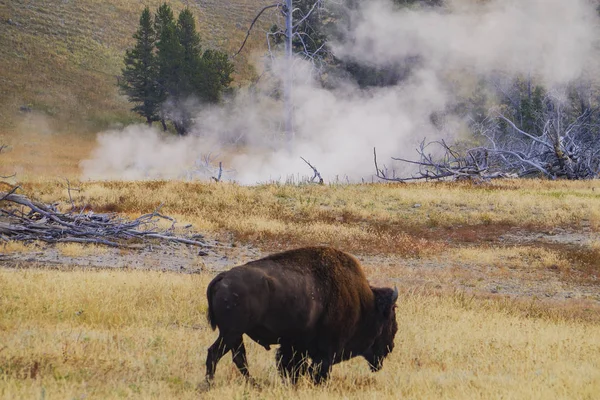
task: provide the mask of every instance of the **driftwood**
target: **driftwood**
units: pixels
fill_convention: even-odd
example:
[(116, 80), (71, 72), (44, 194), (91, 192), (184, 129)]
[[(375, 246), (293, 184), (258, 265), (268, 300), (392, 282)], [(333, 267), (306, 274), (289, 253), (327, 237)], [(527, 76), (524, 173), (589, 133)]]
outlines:
[(308, 161), (302, 157), (300, 157), (313, 171), (314, 175), (313, 176), (310, 180), (310, 182), (315, 182), (315, 179), (319, 178), (318, 179), (318, 183), (323, 185), (324, 181), (321, 175), (317, 169)]
[[(102, 214), (91, 211), (73, 211), (66, 213), (59, 212), (55, 206), (42, 203), (32, 200), (25, 196), (13, 193), (19, 188), (15, 187), (9, 192), (0, 192), (0, 242), (12, 240), (21, 241), (41, 241), (51, 243), (67, 242), (99, 244), (114, 247), (139, 247), (139, 243), (151, 239), (180, 243), (203, 247), (216, 247), (197, 239), (200, 235), (193, 236), (189, 238), (175, 236), (173, 232), (176, 222), (173, 218), (161, 214), (158, 210), (141, 216), (134, 220), (126, 220), (112, 213)], [(172, 225), (167, 229), (158, 229), (158, 221), (169, 221)], [(2, 203), (7, 203), (11, 206), (7, 208), (2, 207)], [(138, 246), (131, 245), (138, 242)]]

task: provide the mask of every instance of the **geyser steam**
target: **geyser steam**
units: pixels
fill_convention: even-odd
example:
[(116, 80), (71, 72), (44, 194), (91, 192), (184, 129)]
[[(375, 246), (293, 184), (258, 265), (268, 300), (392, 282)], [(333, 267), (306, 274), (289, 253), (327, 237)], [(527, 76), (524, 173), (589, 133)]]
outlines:
[[(353, 14), (353, 26), (346, 34), (346, 42), (332, 43), (333, 51), (339, 58), (378, 65), (391, 65), (411, 57), (420, 60), (408, 78), (396, 86), (362, 90), (350, 82), (338, 82), (334, 90), (324, 90), (310, 76), (310, 70), (303, 61), (295, 61), (294, 116), (296, 138), (291, 153), (279, 138), (283, 118), (281, 105), (264, 93), (246, 91), (218, 107), (207, 107), (197, 111), (196, 125), (191, 136), (184, 138), (168, 138), (149, 128), (140, 126), (100, 134), (98, 146), (91, 159), (83, 162), (84, 177), (94, 179), (184, 178), (194, 162), (207, 153), (227, 154), (225, 164), (228, 171), (224, 178), (247, 184), (272, 180), (284, 180), (291, 175), (312, 175), (301, 156), (316, 165), (327, 182), (333, 179), (370, 180), (374, 171), (372, 149), (377, 146), (380, 162), (385, 163), (391, 155), (414, 159), (416, 146), (425, 136), (429, 139), (458, 137), (464, 130), (461, 118), (447, 113), (458, 92), (468, 91), (474, 80), (496, 75), (535, 77), (550, 88), (563, 86), (577, 80), (592, 78), (598, 69), (597, 39), (600, 35), (597, 12), (592, 2), (584, 0), (495, 0), (484, 2), (472, 0), (452, 0), (440, 9), (396, 9), (387, 1), (368, 2)], [(445, 113), (443, 127), (432, 122), (431, 113)], [(232, 150), (221, 146), (236, 141), (245, 145)], [(281, 62), (272, 69), (281, 72)]]

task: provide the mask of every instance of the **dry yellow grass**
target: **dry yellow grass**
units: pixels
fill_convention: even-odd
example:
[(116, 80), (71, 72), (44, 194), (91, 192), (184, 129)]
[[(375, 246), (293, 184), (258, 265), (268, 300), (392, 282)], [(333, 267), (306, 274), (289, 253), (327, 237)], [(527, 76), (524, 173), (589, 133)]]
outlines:
[(30, 251), (33, 249), (32, 246), (22, 242), (12, 241), (8, 241), (10, 242), (3, 242), (0, 246), (0, 254), (5, 254), (18, 253)]
[(68, 243), (60, 243), (55, 246), (61, 254), (66, 256), (73, 257), (83, 257), (94, 254), (100, 254), (105, 253), (107, 249), (103, 246), (90, 244)]
[[(556, 228), (598, 230), (600, 223), (600, 182), (549, 182), (531, 181), (500, 181), (493, 185), (447, 184), (428, 183), (405, 185), (386, 184), (303, 186), (270, 184), (250, 187), (227, 183), (211, 183), (167, 181), (121, 182), (70, 182), (82, 191), (72, 193), (75, 203), (99, 212), (111, 211), (133, 216), (152, 211), (162, 204), (162, 211), (177, 218), (181, 223), (191, 223), (200, 232), (232, 233), (240, 240), (245, 240), (273, 249), (295, 245), (318, 244), (334, 245), (351, 251), (372, 253), (389, 252), (412, 257), (423, 257), (446, 250), (449, 240), (460, 243), (494, 240), (514, 226), (525, 230), (551, 232)], [(32, 179), (21, 181), (24, 192), (44, 202), (60, 202), (65, 209), (70, 207), (66, 181), (57, 179)], [(563, 262), (549, 259), (542, 263)]]
[(80, 176), (80, 169), (79, 164), (82, 158), (90, 154), (96, 144), (90, 135), (61, 134), (52, 132), (40, 133), (39, 122), (32, 122), (30, 126), (23, 126), (21, 132), (8, 134), (0, 134), (0, 145), (8, 146), (0, 155), (0, 175), (9, 175), (16, 174), (16, 178), (9, 180), (13, 182), (17, 179), (21, 181), (35, 180), (40, 181), (50, 180), (55, 181), (59, 179), (66, 184), (65, 179), (75, 180)]
[(537, 317), (510, 303), (481, 300), (460, 294), (437, 296), (412, 290), (401, 295), (398, 310), (399, 331), (396, 340), (396, 348), (379, 373), (371, 375), (365, 362), (359, 359), (335, 366), (331, 381), (323, 387), (315, 387), (304, 381), (297, 389), (282, 385), (275, 370), (274, 354), (248, 342), (251, 371), (262, 385), (262, 390), (246, 387), (228, 356), (219, 364), (214, 388), (207, 392), (201, 384), (204, 372), (205, 351), (216, 337), (205, 321), (206, 302), (204, 293), (211, 276), (148, 272), (0, 270), (0, 398), (146, 398), (261, 399), (265, 398), (324, 399), (336, 398), (375, 399), (420, 398), (426, 399), (561, 398), (594, 399), (600, 391), (600, 331), (597, 324), (549, 315)]
[(568, 270), (571, 263), (559, 251), (543, 248), (510, 246), (505, 248), (495, 247), (481, 247), (461, 248), (453, 249), (450, 257), (461, 260), (466, 263), (472, 264), (498, 267), (519, 268), (526, 266), (528, 270), (543, 269), (553, 269)]

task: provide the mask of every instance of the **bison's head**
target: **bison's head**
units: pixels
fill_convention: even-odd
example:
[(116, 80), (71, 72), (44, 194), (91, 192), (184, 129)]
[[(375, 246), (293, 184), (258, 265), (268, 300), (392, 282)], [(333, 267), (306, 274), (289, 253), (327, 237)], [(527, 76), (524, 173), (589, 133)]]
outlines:
[(369, 362), (371, 370), (375, 372), (381, 369), (384, 358), (394, 349), (394, 339), (398, 329), (397, 325), (395, 309), (398, 296), (398, 292), (397, 288), (392, 289), (386, 288), (372, 288), (375, 298), (377, 335), (373, 343), (362, 356)]

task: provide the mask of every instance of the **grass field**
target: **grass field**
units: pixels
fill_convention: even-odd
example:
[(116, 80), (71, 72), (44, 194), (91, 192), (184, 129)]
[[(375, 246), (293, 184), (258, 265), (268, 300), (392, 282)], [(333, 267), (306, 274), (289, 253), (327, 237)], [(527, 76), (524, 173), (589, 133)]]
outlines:
[[(165, 181), (80, 181), (79, 163), (94, 148), (93, 136), (50, 134), (39, 135), (0, 135), (0, 142), (10, 146), (0, 156), (0, 175), (18, 174), (0, 187), (19, 184), (19, 192), (67, 211), (71, 206), (67, 183), (81, 191), (71, 193), (75, 204), (99, 212), (115, 212), (126, 217), (136, 217), (162, 205), (162, 212), (178, 219), (180, 225), (191, 223), (194, 231), (269, 252), (304, 245), (331, 245), (353, 253), (363, 260), (368, 278), (378, 285), (398, 285), (400, 292), (396, 348), (379, 373), (371, 374), (364, 359), (335, 365), (331, 381), (321, 388), (304, 381), (296, 389), (284, 385), (277, 376), (273, 353), (247, 341), (251, 371), (261, 385), (260, 389), (246, 386), (228, 356), (218, 365), (215, 386), (209, 390), (203, 383), (206, 349), (216, 337), (206, 322), (206, 286), (217, 270), (199, 268), (196, 274), (134, 269), (120, 263), (126, 251), (76, 244), (0, 243), (0, 397), (8, 399), (174, 398), (239, 399), (291, 398), (306, 399), (354, 398), (358, 399), (435, 398), (460, 399), (475, 398), (594, 399), (600, 391), (600, 182), (592, 181), (501, 180), (483, 184), (466, 183), (286, 185), (276, 183), (245, 187), (232, 183)], [(54, 250), (69, 260), (103, 256), (124, 268), (105, 269), (35, 262), (36, 256)], [(25, 255), (10, 262), (1, 261), (16, 255)]]
[(335, 366), (331, 381), (320, 388), (303, 381), (296, 390), (283, 385), (277, 376), (274, 364), (274, 351), (268, 352), (257, 345), (249, 344), (250, 368), (263, 389), (247, 388), (228, 357), (219, 364), (214, 387), (208, 392), (202, 383), (206, 348), (217, 338), (205, 321), (206, 300), (203, 293), (211, 276), (148, 272), (56, 272), (41, 270), (0, 270), (0, 304), (3, 314), (0, 324), (0, 395), (4, 398), (204, 398), (208, 399), (319, 398), (393, 399), (400, 398), (474, 398), (491, 399), (495, 398), (594, 399), (600, 390), (600, 331), (597, 324), (546, 315), (538, 316), (528, 315), (516, 303), (478, 300), (455, 293), (438, 296), (416, 290), (405, 291), (399, 299), (398, 320), (400, 328), (396, 340), (396, 349), (386, 361), (383, 370), (376, 374), (370, 373), (364, 360), (355, 360)]

